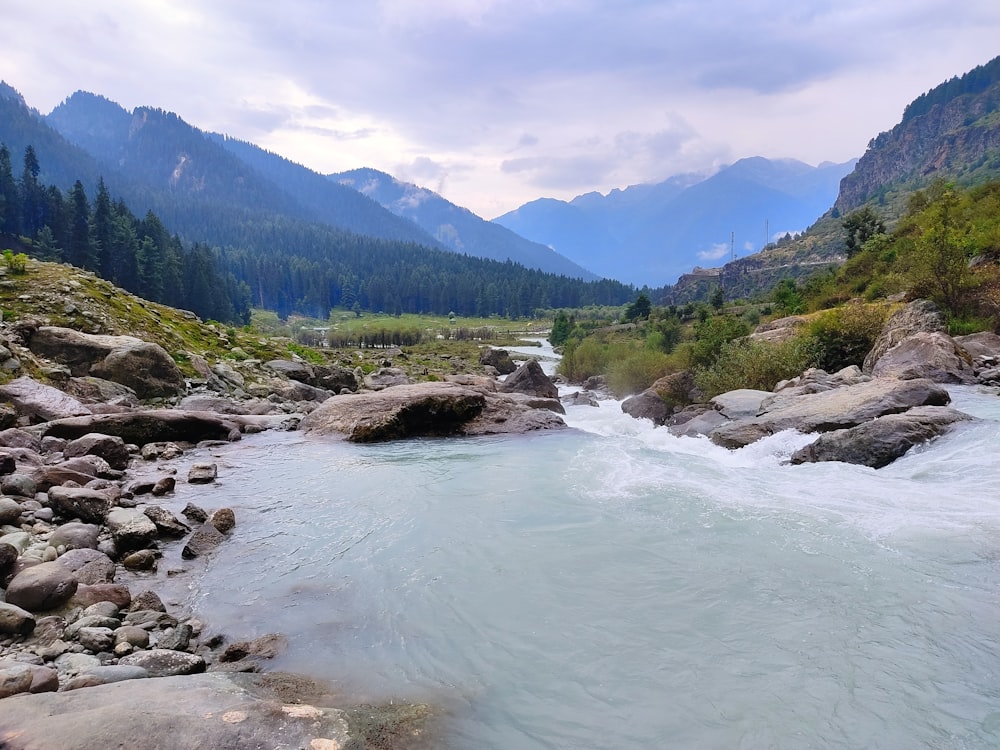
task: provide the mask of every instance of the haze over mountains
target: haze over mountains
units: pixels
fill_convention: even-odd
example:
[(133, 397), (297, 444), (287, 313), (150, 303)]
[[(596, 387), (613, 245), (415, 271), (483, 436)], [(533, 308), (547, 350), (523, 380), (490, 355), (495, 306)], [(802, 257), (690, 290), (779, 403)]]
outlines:
[(802, 232), (831, 207), (837, 198), (840, 180), (852, 170), (854, 162), (813, 167), (794, 160), (772, 160), (757, 157), (740, 160), (710, 176), (681, 175), (654, 185), (639, 185), (601, 195), (597, 193), (584, 194), (568, 202), (540, 198), (494, 220), (519, 234), (550, 246), (603, 276), (608, 276), (640, 286), (671, 284), (695, 266), (716, 266), (730, 259), (731, 249), (739, 257), (752, 253), (784, 234)]

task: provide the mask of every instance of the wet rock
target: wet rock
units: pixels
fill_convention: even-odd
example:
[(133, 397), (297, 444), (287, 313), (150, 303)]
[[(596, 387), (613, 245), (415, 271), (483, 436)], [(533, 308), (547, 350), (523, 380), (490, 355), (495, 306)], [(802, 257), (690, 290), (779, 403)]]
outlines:
[(749, 389), (740, 389), (721, 394), (711, 399), (710, 404), (724, 416), (729, 419), (740, 419), (757, 416), (764, 400), (773, 396), (773, 392)]
[(54, 609), (64, 604), (72, 598), (78, 587), (78, 581), (71, 572), (57, 562), (46, 562), (21, 571), (12, 579), (6, 590), (6, 601), (31, 612), (36, 612)]
[(164, 476), (157, 479), (151, 490), (151, 494), (158, 497), (174, 492), (176, 483), (175, 477), (171, 476)]
[(179, 623), (173, 630), (163, 634), (158, 640), (157, 646), (160, 648), (180, 651), (184, 651), (188, 649), (193, 634), (191, 626), (186, 623)]
[(142, 511), (132, 508), (114, 508), (107, 513), (105, 523), (110, 530), (117, 549), (121, 553), (144, 548), (154, 543), (157, 536), (157, 527)]
[(221, 532), (226, 534), (234, 528), (236, 524), (235, 514), (231, 508), (221, 508), (214, 511), (207, 521), (214, 526)]
[(497, 388), (502, 392), (513, 392), (524, 393), (545, 398), (558, 399), (558, 389), (552, 381), (543, 371), (537, 360), (532, 359), (523, 364), (503, 381)]
[(157, 554), (154, 550), (146, 549), (141, 549), (127, 555), (122, 558), (121, 562), (124, 567), (129, 570), (150, 571), (155, 570), (157, 565)]
[(144, 514), (154, 523), (159, 533), (167, 536), (178, 537), (182, 536), (191, 530), (189, 526), (178, 519), (168, 510), (159, 506), (149, 505), (143, 509)]
[(121, 437), (96, 433), (89, 433), (81, 437), (71, 440), (64, 446), (63, 453), (66, 458), (88, 455), (95, 455), (105, 460), (111, 468), (121, 470), (127, 468), (130, 459), (130, 455), (124, 441)]
[(195, 529), (182, 550), (182, 558), (187, 559), (193, 559), (209, 553), (225, 540), (226, 536), (211, 523), (206, 522)]
[(185, 507), (182, 511), (182, 515), (189, 519), (192, 523), (203, 523), (208, 520), (208, 513), (203, 509), (191, 503), (187, 503)]
[[(711, 408), (706, 409), (692, 410), (689, 418), (681, 418), (681, 414), (675, 415), (672, 423), (668, 428), (670, 433), (679, 437), (690, 437), (707, 436), (714, 430), (730, 420), (720, 412)], [(685, 417), (689, 415), (682, 412)]]
[(161, 460), (166, 461), (179, 457), (183, 454), (183, 449), (175, 443), (169, 442), (153, 442), (143, 445), (140, 453), (142, 458), (147, 461)]
[(87, 607), (99, 602), (112, 602), (121, 609), (128, 608), (131, 602), (131, 596), (127, 586), (119, 583), (99, 583), (97, 584), (80, 584), (71, 602), (75, 606)]
[(248, 641), (235, 642), (226, 647), (219, 657), (219, 662), (234, 662), (244, 660), (248, 658), (259, 659), (270, 659), (281, 654), (287, 649), (288, 641), (284, 635), (273, 633)]
[(187, 481), (192, 484), (204, 484), (214, 482), (217, 477), (218, 470), (216, 463), (210, 463), (203, 462), (193, 464), (189, 470)]
[(126, 666), (138, 666), (146, 669), (151, 677), (162, 677), (178, 675), (189, 675), (204, 672), (206, 668), (206, 662), (201, 656), (171, 649), (155, 648), (148, 650), (142, 651), (131, 654), (119, 660), (119, 665)]
[(624, 400), (621, 405), (622, 411), (635, 419), (648, 419), (657, 425), (665, 425), (673, 412), (654, 390), (648, 389), (641, 393)]
[(132, 612), (146, 611), (165, 612), (166, 609), (160, 597), (154, 592), (150, 590), (144, 590), (133, 597), (130, 608)]

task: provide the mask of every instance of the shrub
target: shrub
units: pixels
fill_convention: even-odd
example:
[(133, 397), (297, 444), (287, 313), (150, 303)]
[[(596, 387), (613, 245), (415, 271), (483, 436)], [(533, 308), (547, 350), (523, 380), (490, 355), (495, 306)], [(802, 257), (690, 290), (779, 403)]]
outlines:
[(818, 345), (816, 339), (810, 336), (798, 336), (783, 342), (756, 341), (745, 338), (728, 342), (723, 345), (713, 365), (695, 371), (695, 383), (707, 398), (732, 390), (744, 388), (763, 390), (772, 390), (779, 381), (796, 376), (817, 363)]
[(646, 349), (636, 351), (623, 358), (614, 358), (607, 369), (607, 384), (614, 394), (619, 398), (643, 391), (658, 379), (672, 370), (670, 357), (662, 352)]
[(829, 372), (834, 372), (851, 365), (861, 366), (882, 330), (889, 311), (889, 306), (884, 304), (866, 304), (854, 302), (823, 312), (810, 322), (807, 333), (816, 339), (818, 346), (818, 366)]

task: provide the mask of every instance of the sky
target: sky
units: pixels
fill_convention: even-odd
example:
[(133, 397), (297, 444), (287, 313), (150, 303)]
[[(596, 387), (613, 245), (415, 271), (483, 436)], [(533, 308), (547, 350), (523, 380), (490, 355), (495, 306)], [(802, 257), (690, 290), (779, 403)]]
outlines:
[(103, 95), (128, 109), (150, 105), (172, 111), (199, 128), (252, 142), (324, 174), (369, 166), (428, 188), (488, 219), (543, 196), (564, 199), (693, 172), (707, 172), (748, 156), (841, 162), (862, 156), (869, 140), (898, 122), (905, 106), (921, 93), (1000, 54), (1000, 2), (989, 0), (354, 0), (0, 0), (4, 44), (0, 59), (0, 78), (22, 93), (29, 105), (46, 114), (78, 89)]

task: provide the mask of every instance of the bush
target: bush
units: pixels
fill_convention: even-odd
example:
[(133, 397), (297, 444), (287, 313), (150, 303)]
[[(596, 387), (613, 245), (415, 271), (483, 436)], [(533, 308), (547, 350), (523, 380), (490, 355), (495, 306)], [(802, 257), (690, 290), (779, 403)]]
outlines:
[(607, 384), (616, 397), (620, 398), (643, 391), (658, 379), (672, 371), (671, 359), (663, 352), (646, 349), (636, 351), (625, 357), (612, 360), (607, 371)]
[(810, 322), (807, 333), (817, 340), (818, 354), (817, 366), (829, 372), (834, 372), (851, 365), (861, 366), (882, 330), (890, 309), (886, 304), (866, 304), (854, 302), (823, 312)]
[(695, 340), (687, 350), (689, 354), (691, 367), (708, 367), (713, 363), (725, 343), (734, 339), (748, 335), (750, 331), (750, 326), (745, 320), (729, 316), (714, 316), (698, 323), (694, 326)]
[(746, 338), (728, 342), (723, 345), (713, 365), (695, 371), (695, 383), (707, 398), (729, 391), (744, 388), (771, 391), (779, 381), (797, 376), (810, 367), (817, 366), (818, 342), (812, 336), (798, 336), (783, 342), (754, 341)]

